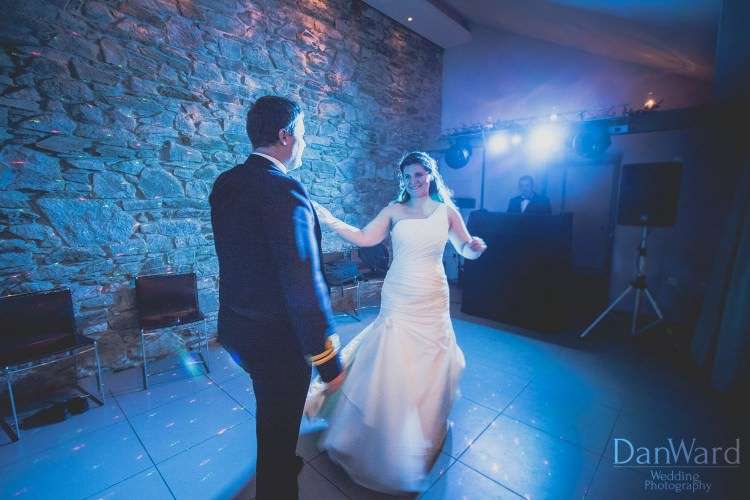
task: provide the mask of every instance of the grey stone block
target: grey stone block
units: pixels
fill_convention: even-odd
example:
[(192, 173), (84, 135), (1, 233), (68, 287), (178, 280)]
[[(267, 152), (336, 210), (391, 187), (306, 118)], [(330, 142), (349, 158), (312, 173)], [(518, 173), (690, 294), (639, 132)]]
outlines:
[(145, 198), (166, 198), (179, 197), (184, 195), (183, 189), (179, 180), (169, 173), (163, 170), (155, 168), (148, 168), (143, 170), (140, 177), (139, 189)]
[(134, 231), (134, 222), (132, 218), (123, 212), (116, 206), (112, 204), (94, 200), (71, 200), (44, 198), (37, 201), (40, 207), (54, 228), (67, 244), (74, 246), (87, 246), (97, 244), (107, 244), (113, 241), (120, 241), (127, 240)]
[(93, 180), (93, 191), (95, 196), (102, 199), (113, 198), (117, 199), (130, 198), (134, 197), (135, 193), (135, 188), (123, 178), (123, 176), (113, 172), (105, 172), (94, 173)]

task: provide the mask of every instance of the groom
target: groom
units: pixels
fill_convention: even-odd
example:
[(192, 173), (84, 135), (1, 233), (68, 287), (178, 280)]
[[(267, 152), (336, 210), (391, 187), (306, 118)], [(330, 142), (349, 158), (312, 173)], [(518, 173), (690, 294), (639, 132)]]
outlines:
[(217, 178), (210, 195), (211, 215), (220, 274), (218, 340), (251, 377), (257, 404), (256, 426), (257, 440), (257, 500), (298, 499), (297, 475), (304, 464), (295, 453), (302, 411), (311, 377), (310, 364), (314, 365), (330, 391), (337, 390), (344, 378), (340, 361), (331, 339), (334, 327), (327, 286), (321, 271), (320, 228), (306, 191), (300, 183), (287, 175), (288, 171), (299, 167), (305, 146), (303, 113), (298, 103), (282, 97), (266, 96), (256, 101), (247, 114), (247, 132), (254, 149), (246, 162), (223, 173)]

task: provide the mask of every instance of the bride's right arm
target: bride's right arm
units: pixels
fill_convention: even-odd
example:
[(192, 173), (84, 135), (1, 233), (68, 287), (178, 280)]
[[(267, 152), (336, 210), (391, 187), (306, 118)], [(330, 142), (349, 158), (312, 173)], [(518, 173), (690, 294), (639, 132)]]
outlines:
[(379, 214), (362, 229), (357, 228), (348, 224), (333, 216), (329, 210), (317, 203), (312, 202), (321, 223), (327, 226), (348, 242), (360, 247), (365, 247), (374, 246), (382, 242), (387, 235), (390, 227), (392, 214), (391, 205), (382, 209)]

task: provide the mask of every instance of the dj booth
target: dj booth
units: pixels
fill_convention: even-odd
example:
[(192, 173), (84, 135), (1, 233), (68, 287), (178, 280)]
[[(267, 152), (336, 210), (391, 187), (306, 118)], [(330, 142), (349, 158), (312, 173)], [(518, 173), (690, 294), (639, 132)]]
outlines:
[(568, 327), (569, 309), (573, 304), (571, 281), (571, 255), (573, 214), (543, 215), (496, 213), (480, 210), (471, 213), (467, 224), (471, 235), (483, 238), (489, 247), (478, 260), (466, 260), (462, 280), (463, 295), (462, 312), (469, 314), (524, 328), (543, 331), (557, 331)]

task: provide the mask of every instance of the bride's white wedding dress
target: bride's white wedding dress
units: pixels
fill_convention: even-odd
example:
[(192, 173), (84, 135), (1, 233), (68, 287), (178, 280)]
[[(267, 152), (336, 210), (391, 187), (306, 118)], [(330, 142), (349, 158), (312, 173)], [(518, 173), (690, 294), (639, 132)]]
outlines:
[[(320, 414), (329, 420), (329, 427), (322, 442), (331, 459), (345, 469), (353, 480), (370, 489), (391, 493), (422, 490), (430, 468), (441, 447), (447, 431), (447, 420), (465, 363), (463, 353), (457, 345), (449, 313), (449, 291), (442, 261), (449, 230), (447, 207), (442, 203), (428, 218), (399, 220), (391, 230), (394, 258), (383, 285), (380, 314), (343, 351), (344, 362), (350, 365), (347, 378), (338, 394), (323, 404)], [(306, 411), (315, 414), (316, 386), (319, 393), (320, 384), (314, 384)]]

